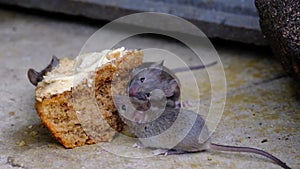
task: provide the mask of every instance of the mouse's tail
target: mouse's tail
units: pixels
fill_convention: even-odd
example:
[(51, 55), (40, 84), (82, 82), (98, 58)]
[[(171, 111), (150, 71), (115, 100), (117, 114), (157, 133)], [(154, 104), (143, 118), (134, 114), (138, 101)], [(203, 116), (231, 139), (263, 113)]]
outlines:
[(185, 71), (196, 70), (207, 68), (215, 65), (219, 62), (217, 61), (213, 61), (215, 62), (212, 62), (208, 64), (204, 65), (199, 65), (186, 67), (182, 67), (173, 69), (170, 70), (174, 73), (185, 72)]
[(259, 149), (246, 147), (228, 146), (224, 145), (220, 145), (212, 143), (211, 143), (210, 147), (212, 150), (221, 151), (238, 152), (243, 152), (252, 153), (256, 154), (261, 155), (268, 158), (272, 160), (277, 164), (279, 165), (285, 169), (291, 169), (290, 167), (285, 164), (285, 163), (276, 157), (272, 155), (271, 154)]

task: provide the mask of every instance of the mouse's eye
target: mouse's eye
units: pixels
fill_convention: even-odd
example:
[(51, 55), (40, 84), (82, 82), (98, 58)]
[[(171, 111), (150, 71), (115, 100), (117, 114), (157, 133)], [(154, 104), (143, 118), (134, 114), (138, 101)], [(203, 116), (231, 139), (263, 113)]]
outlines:
[(141, 83), (143, 83), (145, 79), (145, 77), (141, 77), (140, 80)]
[(145, 93), (145, 95), (149, 98), (150, 97), (150, 93)]
[(124, 112), (126, 110), (126, 106), (124, 105), (123, 104), (121, 108)]

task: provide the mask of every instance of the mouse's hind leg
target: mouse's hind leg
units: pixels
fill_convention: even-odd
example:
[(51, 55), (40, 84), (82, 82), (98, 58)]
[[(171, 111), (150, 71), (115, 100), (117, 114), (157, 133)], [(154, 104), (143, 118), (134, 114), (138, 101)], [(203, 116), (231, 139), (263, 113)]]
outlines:
[(163, 149), (157, 149), (153, 151), (152, 150), (152, 154), (157, 155), (162, 155), (166, 156), (169, 155), (182, 154), (187, 153), (185, 151), (181, 150), (175, 150), (171, 149), (173, 150)]
[(135, 143), (131, 146), (134, 148), (142, 149), (146, 147), (141, 143), (139, 142), (136, 143)]

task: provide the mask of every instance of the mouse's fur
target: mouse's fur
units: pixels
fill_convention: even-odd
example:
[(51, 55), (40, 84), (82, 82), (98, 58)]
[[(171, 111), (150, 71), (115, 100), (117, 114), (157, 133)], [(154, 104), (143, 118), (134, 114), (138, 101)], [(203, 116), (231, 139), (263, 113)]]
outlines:
[[(188, 152), (196, 152), (200, 151), (207, 150), (209, 145), (209, 135), (208, 130), (203, 120), (200, 115), (198, 115), (192, 111), (188, 110), (170, 108), (166, 108), (163, 112), (155, 111), (157, 110), (150, 109), (144, 112), (140, 111), (136, 111), (129, 98), (125, 96), (115, 96), (114, 100), (118, 110), (121, 117), (128, 126), (132, 133), (136, 135), (140, 140), (145, 147), (157, 148), (166, 149), (171, 149)], [(172, 143), (173, 147), (164, 147), (164, 142), (168, 142), (175, 141)], [(134, 119), (137, 115), (141, 116), (139, 120)], [(206, 139), (198, 140), (201, 133), (201, 137)], [(187, 128), (186, 130), (182, 130), (183, 128)], [(181, 134), (181, 138), (177, 137)], [(178, 139), (171, 139), (176, 137)], [(171, 143), (166, 143), (169, 145)], [(183, 112), (179, 111), (183, 110)]]

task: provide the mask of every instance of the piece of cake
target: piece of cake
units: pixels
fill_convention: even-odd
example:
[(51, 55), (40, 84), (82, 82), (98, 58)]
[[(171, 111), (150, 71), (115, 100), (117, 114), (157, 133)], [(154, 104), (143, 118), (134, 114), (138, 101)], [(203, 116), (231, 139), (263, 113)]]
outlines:
[(125, 90), (131, 70), (141, 64), (143, 55), (142, 51), (138, 50), (126, 50), (123, 48), (112, 50), (107, 50), (97, 53), (89, 53), (80, 55), (74, 59), (62, 58), (57, 66), (45, 75), (42, 81), (39, 82), (36, 88), (36, 110), (42, 121), (51, 132), (56, 139), (67, 148), (72, 148), (79, 146), (101, 142), (111, 141), (116, 133), (122, 130), (124, 125), (117, 112), (112, 99), (112, 93), (117, 94), (124, 94)]

